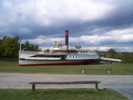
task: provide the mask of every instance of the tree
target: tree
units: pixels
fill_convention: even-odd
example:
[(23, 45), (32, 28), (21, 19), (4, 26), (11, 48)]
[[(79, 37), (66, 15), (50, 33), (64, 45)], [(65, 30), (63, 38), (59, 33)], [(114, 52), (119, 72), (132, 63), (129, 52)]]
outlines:
[(108, 51), (104, 53), (105, 57), (114, 58), (121, 59), (123, 63), (133, 63), (133, 53), (131, 52), (117, 52), (113, 49), (109, 49)]
[(22, 49), (27, 50), (31, 50), (35, 51), (39, 50), (39, 46), (34, 44), (32, 44), (27, 41), (26, 42), (22, 44)]
[(19, 44), (18, 41), (19, 39), (16, 37), (12, 38), (14, 37), (4, 37), (1, 44), (1, 56), (6, 57), (17, 57), (18, 55)]
[[(1, 39), (0, 40), (0, 57), (4, 57), (17, 58), (18, 57), (19, 47), (20, 43), (19, 38), (18, 36), (14, 37), (11, 37), (5, 36)], [(39, 50), (39, 49), (38, 45), (35, 45), (28, 42), (24, 43), (22, 46), (22, 48), (25, 48), (29, 50)]]
[(115, 58), (117, 53), (114, 49), (109, 49), (107, 52), (106, 57)]
[(0, 57), (2, 53), (2, 39), (0, 39)]

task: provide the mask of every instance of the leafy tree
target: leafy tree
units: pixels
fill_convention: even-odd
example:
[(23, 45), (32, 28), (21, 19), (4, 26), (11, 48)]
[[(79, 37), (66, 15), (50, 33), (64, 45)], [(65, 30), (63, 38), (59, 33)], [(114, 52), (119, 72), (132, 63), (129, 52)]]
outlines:
[(0, 57), (2, 53), (2, 40), (0, 38)]
[(31, 50), (35, 51), (39, 50), (39, 46), (34, 44), (32, 44), (27, 41), (26, 42), (22, 44), (22, 49), (27, 50)]
[[(10, 37), (6, 36), (1, 39), (0, 40), (0, 57), (4, 57), (17, 58), (18, 57), (19, 45), (20, 45), (19, 41), (19, 37), (15, 36), (17, 37)], [(27, 49), (30, 50), (38, 50), (39, 49), (38, 45), (35, 45), (28, 42), (27, 42), (23, 44), (22, 47)]]
[(6, 57), (17, 57), (18, 55), (19, 44), (18, 40), (19, 40), (16, 36), (15, 38), (9, 37), (4, 37), (1, 43), (1, 56)]
[(117, 52), (113, 49), (111, 49), (106, 52), (101, 53), (106, 57), (112, 58), (116, 58), (121, 59), (123, 63), (133, 63), (133, 53), (129, 52)]
[(112, 58), (116, 57), (117, 52), (113, 49), (109, 49), (107, 52), (106, 57), (108, 57)]

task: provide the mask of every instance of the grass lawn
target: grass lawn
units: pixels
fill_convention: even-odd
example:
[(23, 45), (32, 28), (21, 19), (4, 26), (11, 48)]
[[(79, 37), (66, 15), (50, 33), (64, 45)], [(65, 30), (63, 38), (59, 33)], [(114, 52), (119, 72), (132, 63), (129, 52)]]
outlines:
[(85, 75), (86, 74), (95, 74), (99, 75), (104, 74), (111, 74), (128, 75), (132, 75), (133, 73), (133, 64), (107, 64), (91, 65), (67, 65), (51, 66), (35, 66), (22, 67), (18, 66), (16, 61), (0, 60), (0, 72), (11, 72), (28, 73), (44, 73), (57, 74), (55, 73), (60, 74), (82, 74), (83, 71)]
[(65, 89), (61, 90), (38, 90), (34, 92), (33, 92), (30, 90), (0, 90), (0, 100), (128, 100), (127, 98), (114, 91), (110, 90), (103, 90), (99, 91), (87, 89)]

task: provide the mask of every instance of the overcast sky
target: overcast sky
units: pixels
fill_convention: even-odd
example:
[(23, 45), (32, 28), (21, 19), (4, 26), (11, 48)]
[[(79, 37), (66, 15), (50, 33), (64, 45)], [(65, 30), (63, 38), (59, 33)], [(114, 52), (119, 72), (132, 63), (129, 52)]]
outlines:
[(113, 47), (114, 48), (118, 50), (120, 50), (133, 51), (133, 0), (0, 0), (0, 37), (2, 37), (6, 35), (11, 36), (18, 36), (22, 39), (24, 40), (28, 40), (33, 43), (39, 44), (41, 46), (51, 46), (52, 42), (57, 41), (55, 40), (63, 41), (64, 32), (66, 29), (70, 31), (70, 44), (73, 45), (79, 43), (84, 47), (94, 47), (100, 49), (105, 49)]

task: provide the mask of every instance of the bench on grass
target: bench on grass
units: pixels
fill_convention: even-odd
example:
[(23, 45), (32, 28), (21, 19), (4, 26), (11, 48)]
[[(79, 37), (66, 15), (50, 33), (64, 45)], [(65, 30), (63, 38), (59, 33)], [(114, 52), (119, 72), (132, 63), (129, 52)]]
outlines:
[(37, 84), (41, 85), (45, 84), (43, 85), (69, 85), (74, 84), (72, 85), (81, 84), (94, 84), (97, 91), (98, 89), (99, 91), (98, 84), (101, 82), (99, 81), (63, 81), (59, 82), (29, 82), (31, 83), (28, 83), (32, 85), (32, 90), (35, 91), (36, 90), (36, 86)]

